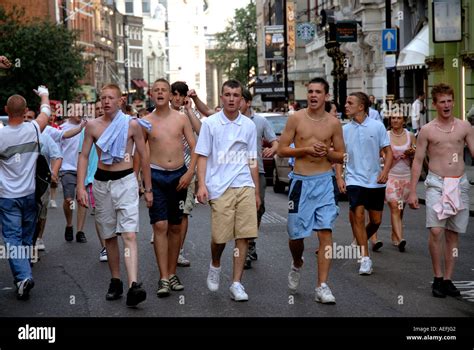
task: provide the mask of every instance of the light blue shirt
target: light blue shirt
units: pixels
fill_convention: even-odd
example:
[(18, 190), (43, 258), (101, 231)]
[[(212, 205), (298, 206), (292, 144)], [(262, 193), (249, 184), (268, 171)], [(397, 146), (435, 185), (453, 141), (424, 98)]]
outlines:
[(40, 148), (41, 154), (45, 157), (47, 161), (51, 168), (51, 159), (62, 159), (63, 157), (61, 150), (55, 141), (47, 134), (41, 133), (39, 136), (40, 144)]
[(262, 157), (262, 153), (263, 139), (266, 139), (270, 143), (277, 140), (275, 133), (272, 127), (266, 118), (256, 114), (254, 114), (249, 118), (255, 123), (257, 130), (257, 143), (258, 161), (259, 173), (265, 173)]
[(346, 150), (348, 157), (346, 165), (346, 172), (345, 179), (346, 185), (354, 185), (369, 188), (378, 188), (385, 187), (385, 184), (378, 184), (377, 179), (381, 171), (380, 156), (380, 150), (385, 147), (391, 145), (384, 124), (367, 117), (361, 125), (353, 120), (343, 127), (343, 134)]
[[(94, 179), (94, 176), (98, 166), (98, 156), (95, 145), (93, 144), (90, 151), (89, 156), (87, 172), (84, 185), (86, 186), (93, 183)], [(79, 151), (77, 152), (81, 153), (84, 139), (84, 130), (83, 129), (80, 136)]]
[(375, 120), (379, 121), (383, 123), (383, 120), (379, 112), (376, 110), (370, 107), (369, 110), (368, 117)]
[(195, 152), (200, 155), (207, 157), (207, 162), (205, 182), (209, 195), (210, 200), (219, 198), (228, 188), (255, 187), (251, 174), (249, 163), (249, 159), (257, 159), (257, 133), (255, 124), (248, 118), (239, 113), (239, 115), (234, 121), (230, 121), (222, 111), (212, 115), (203, 121)]

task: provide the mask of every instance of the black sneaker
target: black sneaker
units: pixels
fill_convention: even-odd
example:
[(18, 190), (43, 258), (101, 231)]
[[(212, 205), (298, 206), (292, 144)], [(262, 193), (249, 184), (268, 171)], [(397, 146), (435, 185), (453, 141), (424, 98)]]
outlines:
[(258, 258), (258, 256), (256, 250), (256, 242), (249, 242), (248, 247), (248, 258), (249, 256), (251, 260), (257, 260)]
[(29, 298), (29, 292), (34, 286), (34, 281), (31, 279), (26, 279), (16, 283), (17, 289), (17, 299), (20, 300), (28, 300)]
[(376, 242), (372, 244), (372, 251), (374, 252), (378, 252), (383, 246), (383, 242), (379, 240), (377, 241)]
[(247, 270), (252, 268), (252, 260), (249, 255), (250, 254), (247, 254), (244, 265), (244, 270)]
[(72, 241), (73, 241), (73, 227), (71, 226), (72, 227), (67, 226), (65, 229), (65, 240), (69, 242)]
[(83, 231), (78, 231), (76, 235), (76, 242), (81, 243), (86, 243), (87, 241), (85, 234)]
[(432, 286), (432, 293), (434, 297), (443, 298), (447, 297), (446, 296), (446, 295), (443, 283), (443, 277), (436, 278), (435, 276)]
[(405, 252), (406, 240), (403, 239), (399, 242), (398, 247), (399, 251), (401, 252)]
[(109, 287), (108, 291), (106, 295), (106, 300), (114, 300), (118, 299), (122, 296), (123, 292), (123, 284), (121, 280), (120, 279), (112, 278)]
[(460, 291), (455, 287), (451, 280), (443, 280), (442, 284), (443, 286), (444, 291), (446, 295), (454, 297), (457, 297), (461, 295)]
[(137, 282), (132, 282), (132, 284), (128, 291), (127, 296), (126, 305), (130, 307), (134, 307), (135, 306), (146, 299), (146, 291), (140, 286), (142, 286), (141, 282), (139, 285)]

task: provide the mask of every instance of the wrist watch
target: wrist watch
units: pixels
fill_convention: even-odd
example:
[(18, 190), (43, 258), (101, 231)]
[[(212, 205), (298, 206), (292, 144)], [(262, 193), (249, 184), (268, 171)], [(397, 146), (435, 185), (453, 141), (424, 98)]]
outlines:
[(144, 192), (147, 193), (152, 193), (152, 189), (151, 188), (149, 189), (144, 189)]

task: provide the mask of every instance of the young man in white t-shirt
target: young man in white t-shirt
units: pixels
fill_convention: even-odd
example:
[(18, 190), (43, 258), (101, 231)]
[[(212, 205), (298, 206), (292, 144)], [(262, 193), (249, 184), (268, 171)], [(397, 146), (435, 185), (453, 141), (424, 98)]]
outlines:
[(6, 250), (9, 256), (9, 261), (17, 291), (17, 299), (26, 300), (29, 296), (29, 292), (34, 285), (30, 263), (30, 260), (35, 258), (33, 247), (33, 237), (35, 230), (37, 211), (37, 205), (35, 197), (35, 172), (38, 155), (38, 136), (46, 126), (51, 112), (49, 105), (48, 90), (41, 85), (36, 92), (41, 98), (41, 113), (36, 120), (29, 123), (23, 123), (23, 117), (26, 111), (26, 101), (21, 95), (13, 95), (9, 97), (5, 109), (9, 117), (7, 126), (0, 130), (0, 223)]
[(258, 236), (257, 219), (257, 211), (260, 205), (259, 180), (257, 157), (257, 133), (255, 124), (248, 118), (242, 115), (239, 111), (242, 95), (242, 86), (240, 82), (235, 80), (229, 80), (223, 84), (221, 92), (221, 101), (223, 105), (223, 110), (211, 116), (202, 122), (201, 130), (195, 152), (199, 156), (197, 164), (198, 180), (198, 190), (197, 195), (199, 202), (204, 203), (209, 201), (212, 210), (211, 219), (212, 234), (211, 247), (212, 258), (207, 280), (207, 285), (210, 291), (217, 291), (219, 286), (221, 266), (220, 261), (226, 243), (235, 239), (233, 278), (233, 282), (230, 288), (231, 298), (236, 301), (248, 301), (248, 296), (241, 282), (248, 245), (248, 240)]

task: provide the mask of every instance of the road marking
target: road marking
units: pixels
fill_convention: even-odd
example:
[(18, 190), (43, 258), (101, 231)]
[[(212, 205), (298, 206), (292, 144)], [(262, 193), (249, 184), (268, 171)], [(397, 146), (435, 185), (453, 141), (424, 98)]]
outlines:
[(286, 223), (287, 221), (286, 217), (284, 217), (275, 212), (271, 211), (269, 212), (265, 212), (262, 218), (262, 223), (266, 223), (267, 224), (271, 223), (273, 224)]

